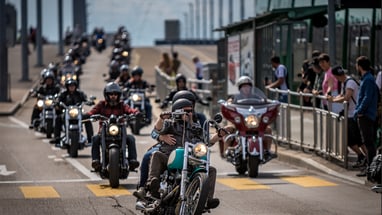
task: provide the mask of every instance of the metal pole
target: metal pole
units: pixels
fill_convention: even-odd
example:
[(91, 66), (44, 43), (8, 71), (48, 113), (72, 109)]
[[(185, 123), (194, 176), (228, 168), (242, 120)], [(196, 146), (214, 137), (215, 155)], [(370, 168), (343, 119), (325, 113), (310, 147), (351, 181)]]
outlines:
[[(219, 6), (218, 4), (219, 10), (218, 8), (219, 13), (218, 18), (219, 16), (219, 27), (222, 27), (223, 25), (223, 0), (219, 0), (219, 4), (218, 2)], [(223, 36), (223, 32), (221, 32), (219, 34), (221, 38)]]
[(188, 23), (188, 15), (185, 11), (185, 13), (183, 13), (184, 17), (184, 30), (185, 34), (184, 32), (184, 37), (185, 39), (189, 38), (188, 31), (188, 26), (189, 28)]
[(210, 39), (213, 40), (214, 38), (214, 0), (210, 0), (210, 32), (211, 30), (210, 35)]
[(229, 0), (229, 4), (228, 8), (229, 12), (229, 24), (232, 24), (233, 22), (233, 0)]
[(194, 38), (194, 24), (193, 19), (194, 21), (194, 17), (193, 13), (194, 15), (193, 3), (189, 3), (190, 10), (189, 15), (190, 13), (189, 21), (190, 19), (190, 37), (193, 38)]
[(36, 3), (37, 14), (37, 18), (36, 37), (36, 44), (37, 58), (37, 62), (36, 66), (38, 67), (42, 67), (43, 65), (43, 51), (42, 47), (43, 43), (42, 38), (42, 0), (37, 0)]
[(241, 20), (244, 20), (245, 13), (244, 9), (245, 5), (244, 0), (240, 0), (240, 16)]
[(196, 38), (199, 39), (200, 39), (200, 13), (199, 8), (200, 8), (199, 4), (199, 0), (196, 0), (195, 8), (196, 20)]
[(0, 0), (0, 101), (3, 102), (9, 101), (8, 90), (8, 53), (6, 41), (6, 11), (5, 0)]
[(63, 35), (63, 4), (62, 0), (58, 0), (58, 55), (61, 56), (64, 54), (64, 50)]
[(335, 1), (333, 0), (329, 0), (328, 3), (328, 18), (329, 36), (329, 53), (331, 64), (334, 65), (336, 64), (336, 29), (335, 10)]
[(28, 41), (28, 34), (27, 27), (28, 23), (27, 19), (27, 0), (21, 0), (21, 50), (22, 48), (21, 56), (22, 72), (22, 76), (21, 81), (30, 81), (29, 78), (29, 61), (28, 56), (29, 52)]
[(203, 39), (206, 39), (207, 37), (207, 0), (203, 0), (202, 10), (203, 16)]

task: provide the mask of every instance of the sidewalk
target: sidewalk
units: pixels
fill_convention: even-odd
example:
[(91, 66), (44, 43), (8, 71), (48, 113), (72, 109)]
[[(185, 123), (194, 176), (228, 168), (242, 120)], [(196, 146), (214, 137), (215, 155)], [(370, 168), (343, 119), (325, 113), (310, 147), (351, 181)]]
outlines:
[[(36, 61), (36, 53), (33, 51), (29, 57), (29, 77), (32, 81), (25, 82), (21, 82), (21, 52), (20, 50), (21, 46), (17, 46), (8, 49), (8, 71), (10, 75), (10, 94), (11, 102), (0, 102), (0, 116), (9, 116), (15, 114), (20, 107), (26, 102), (27, 96), (29, 91), (40, 78), (40, 73), (43, 67), (35, 67)], [(280, 146), (278, 149), (278, 160), (303, 168), (310, 170), (320, 171), (321, 172), (348, 181), (358, 184), (364, 185), (371, 187), (372, 185), (366, 181), (366, 177), (357, 177), (358, 170), (347, 170), (325, 159), (315, 155), (292, 149), (288, 149)], [(60, 57), (57, 57), (58, 50), (57, 45), (45, 45), (43, 48), (43, 55), (44, 53), (43, 63), (47, 66), (51, 61), (60, 62)], [(147, 48), (139, 51), (145, 55), (145, 61), (141, 62), (143, 66), (152, 51)], [(154, 104), (153, 114), (159, 114), (160, 110)], [(159, 53), (154, 52), (156, 59)], [(148, 67), (146, 71), (150, 71)]]
[[(17, 45), (8, 49), (8, 73), (10, 77), (9, 84), (9, 88), (10, 102), (0, 102), (0, 116), (4, 116), (13, 115), (24, 104), (28, 97), (28, 92), (35, 84), (39, 79), (41, 70), (45, 68), (45, 67), (36, 67), (37, 60), (36, 53), (30, 45), (31, 53), (28, 60), (29, 66), (29, 77), (30, 81), (21, 81), (22, 76), (21, 49), (21, 45)], [(53, 44), (48, 44), (43, 46), (43, 62), (46, 67), (52, 61), (57, 62), (61, 61), (59, 56), (57, 56), (58, 50), (58, 46)]]

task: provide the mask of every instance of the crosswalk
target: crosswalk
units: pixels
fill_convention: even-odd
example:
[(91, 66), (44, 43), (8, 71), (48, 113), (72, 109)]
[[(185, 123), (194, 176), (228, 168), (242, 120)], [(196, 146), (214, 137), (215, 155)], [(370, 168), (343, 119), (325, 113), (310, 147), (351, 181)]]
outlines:
[[(224, 186), (225, 188), (239, 191), (248, 190), (271, 190), (273, 186), (268, 183), (264, 183), (264, 180), (253, 179), (247, 178), (217, 178), (217, 186)], [(296, 185), (301, 188), (330, 187), (337, 186), (338, 184), (318, 177), (312, 176), (296, 176), (280, 177), (277, 179), (281, 180), (287, 184)], [(61, 198), (60, 193), (54, 187), (60, 185), (50, 186), (40, 186), (36, 185), (30, 186), (24, 185), (18, 187), (24, 198), (28, 199), (43, 198)], [(112, 189), (108, 184), (101, 183), (84, 183), (84, 187), (89, 190), (92, 195), (96, 197), (118, 196), (131, 195), (134, 190), (129, 189), (122, 185), (116, 189)]]

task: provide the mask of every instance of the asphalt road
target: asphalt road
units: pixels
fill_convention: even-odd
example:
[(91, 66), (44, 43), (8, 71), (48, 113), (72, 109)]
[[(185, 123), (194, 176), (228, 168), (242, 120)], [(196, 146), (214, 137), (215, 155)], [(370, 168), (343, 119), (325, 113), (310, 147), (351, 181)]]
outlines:
[[(49, 140), (39, 133), (28, 129), (28, 125), (34, 100), (30, 99), (14, 116), (0, 118), (0, 194), (0, 214), (140, 214), (135, 208), (135, 198), (131, 195), (135, 189), (138, 178), (138, 173), (130, 173), (129, 179), (121, 181), (121, 186), (117, 189), (110, 189), (107, 180), (102, 180), (95, 174), (91, 172), (90, 148), (80, 151), (77, 159), (67, 157), (66, 150), (58, 149), (48, 143)], [(220, 206), (211, 213), (224, 215), (239, 214), (373, 214), (381, 214), (381, 203), (380, 196), (371, 192), (368, 187), (335, 178), (328, 175), (304, 169), (274, 160), (261, 167), (259, 177), (255, 179), (237, 175), (233, 166), (221, 159), (218, 154), (218, 148), (214, 145), (212, 156), (212, 165), (216, 167), (218, 171), (215, 196), (219, 198), (221, 202)], [(93, 52), (84, 66), (84, 73), (82, 77), (81, 88), (89, 95), (94, 95), (98, 98), (103, 98), (102, 90), (105, 83), (102, 74), (107, 72), (108, 56), (112, 50), (108, 49), (102, 54)], [(134, 49), (132, 66), (139, 65), (143, 67), (145, 71), (144, 77), (150, 82), (154, 83), (154, 66), (160, 61), (160, 52), (170, 50), (169, 47), (151, 47)], [(216, 60), (216, 49), (212, 47), (175, 47), (179, 53), (185, 70), (191, 75), (192, 71), (191, 56), (196, 55), (201, 56), (203, 62)], [(152, 126), (144, 127), (139, 136), (135, 136), (138, 150), (138, 159), (141, 159), (146, 149), (155, 143), (149, 136)], [(155, 117), (160, 112), (157, 105), (153, 103)], [(94, 128), (98, 130), (98, 123), (93, 123)]]

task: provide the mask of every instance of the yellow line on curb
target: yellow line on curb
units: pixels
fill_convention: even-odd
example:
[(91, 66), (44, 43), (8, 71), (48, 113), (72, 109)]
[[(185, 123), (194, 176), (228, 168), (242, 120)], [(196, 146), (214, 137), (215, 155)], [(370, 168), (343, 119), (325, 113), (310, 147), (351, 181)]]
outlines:
[(239, 178), (231, 179), (226, 178), (224, 179), (217, 179), (218, 182), (234, 189), (239, 190), (249, 190), (266, 189), (270, 189), (270, 187), (265, 185), (260, 184), (252, 180), (243, 178)]
[(324, 180), (315, 177), (309, 176), (299, 176), (295, 177), (281, 177), (282, 180), (285, 180), (291, 183), (293, 183), (303, 187), (316, 187), (333, 186), (337, 186), (337, 184)]
[(20, 188), (25, 198), (59, 198), (60, 196), (52, 186), (22, 186), (18, 187)]
[(128, 190), (120, 186), (121, 187), (116, 188), (112, 188), (108, 185), (102, 185), (92, 184), (88, 184), (87, 186), (89, 190), (90, 190), (94, 193), (93, 194), (99, 197), (108, 196), (113, 196), (128, 195), (132, 195)]

